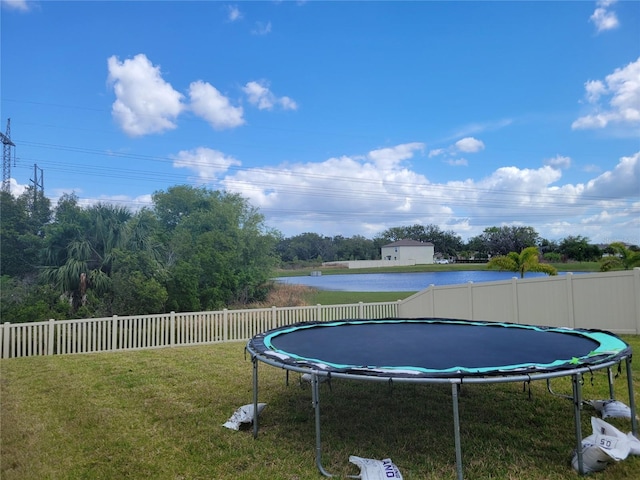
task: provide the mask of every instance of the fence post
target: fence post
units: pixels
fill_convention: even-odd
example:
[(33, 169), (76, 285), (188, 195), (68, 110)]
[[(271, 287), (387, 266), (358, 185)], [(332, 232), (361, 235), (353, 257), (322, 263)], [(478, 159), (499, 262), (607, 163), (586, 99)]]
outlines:
[(227, 309), (223, 309), (223, 341), (228, 341), (228, 334), (229, 336), (228, 327), (228, 311)]
[(176, 312), (172, 311), (170, 313), (170, 317), (169, 338), (169, 342), (171, 347), (175, 346), (176, 331), (175, 333), (176, 328), (175, 313)]
[(316, 307), (316, 321), (320, 321), (325, 319), (321, 318), (321, 310), (322, 306), (321, 304), (317, 304)]
[(467, 293), (468, 313), (468, 317), (469, 321), (474, 319), (473, 296), (473, 281), (469, 281), (467, 284)]
[(113, 351), (117, 350), (117, 319), (117, 315), (113, 315), (112, 317), (111, 324), (111, 343), (110, 350)]
[(271, 315), (271, 323), (270, 330), (279, 326), (277, 323), (277, 308), (276, 306), (272, 306)]
[(358, 318), (360, 319), (364, 319), (364, 313), (363, 315), (364, 305), (362, 301), (361, 300), (358, 304)]
[(55, 328), (55, 320), (53, 319), (49, 319), (48, 328), (48, 336), (47, 351), (47, 355), (54, 355), (54, 350)]
[(2, 341), (3, 339), (2, 348), (2, 358), (9, 358), (9, 341), (10, 333), (9, 335), (10, 322), (5, 322), (0, 330), (2, 333)]

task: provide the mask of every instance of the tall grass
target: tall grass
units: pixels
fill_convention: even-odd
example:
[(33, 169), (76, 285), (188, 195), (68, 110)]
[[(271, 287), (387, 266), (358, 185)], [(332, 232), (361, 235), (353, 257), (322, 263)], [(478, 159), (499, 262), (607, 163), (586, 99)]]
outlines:
[[(252, 401), (252, 367), (241, 343), (116, 353), (1, 360), (0, 394), (1, 414), (0, 477), (4, 480), (62, 479), (216, 479), (297, 480), (321, 478), (314, 464), (314, 419), (309, 384), (301, 384), (297, 375), (292, 374), (287, 387), (283, 370), (259, 364), (260, 400), (266, 403), (258, 439), (254, 440), (249, 430), (231, 431), (221, 426), (239, 406)], [(370, 458), (390, 458), (400, 467), (405, 479), (455, 479), (455, 469), (450, 386), (387, 384), (334, 380), (331, 387), (321, 385), (321, 406), (324, 465), (331, 473), (358, 474), (357, 469), (347, 461), (350, 454)], [(543, 382), (532, 382), (531, 394), (520, 384), (463, 386), (460, 406), (464, 466), (466, 479), (576, 480), (568, 461), (574, 446), (573, 408), (571, 402), (548, 394)], [(607, 468), (597, 479), (615, 480), (640, 478), (640, 457), (633, 457)], [(585, 378), (584, 397), (590, 399), (608, 398), (606, 375), (597, 371), (592, 378)], [(616, 380), (617, 398), (628, 403), (625, 375)], [(562, 378), (553, 384), (557, 392), (570, 393), (570, 382)], [(583, 431), (590, 434), (589, 409), (583, 413)], [(625, 336), (636, 351), (640, 348), (640, 336)], [(624, 432), (629, 431), (629, 421), (612, 420)], [(634, 378), (636, 393), (640, 387), (640, 372), (636, 370)]]

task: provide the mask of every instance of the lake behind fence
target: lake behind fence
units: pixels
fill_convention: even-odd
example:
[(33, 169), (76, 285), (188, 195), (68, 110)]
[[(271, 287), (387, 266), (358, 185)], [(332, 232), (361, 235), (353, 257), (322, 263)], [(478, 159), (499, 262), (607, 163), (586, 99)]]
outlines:
[[(280, 283), (303, 285), (323, 290), (358, 292), (410, 292), (419, 291), (427, 288), (431, 285), (441, 286), (446, 285), (464, 284), (470, 282), (478, 283), (505, 280), (509, 280), (520, 275), (514, 272), (498, 271), (452, 271), (448, 272), (383, 273), (337, 274), (314, 276), (279, 277), (274, 280)], [(525, 278), (543, 277), (547, 274), (534, 272), (526, 272)]]

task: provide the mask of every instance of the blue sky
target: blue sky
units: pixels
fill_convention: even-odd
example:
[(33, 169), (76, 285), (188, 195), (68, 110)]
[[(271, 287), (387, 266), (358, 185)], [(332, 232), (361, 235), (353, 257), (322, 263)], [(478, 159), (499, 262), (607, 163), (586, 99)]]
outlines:
[(640, 1), (504, 2), (299, 2), (39, 1), (1, 0), (1, 129), (4, 133), (9, 117), (17, 164), (11, 168), (11, 191), (18, 195), (34, 178), (34, 164), (42, 170), (46, 195), (55, 203), (64, 192), (75, 192), (83, 204), (109, 201), (136, 209), (150, 204), (152, 193), (181, 183), (240, 193), (264, 214), (267, 224), (289, 237), (303, 232), (371, 238), (391, 226), (434, 224), (467, 240), (490, 226), (532, 225), (543, 238), (555, 240), (578, 234), (598, 243), (620, 240), (640, 245)]

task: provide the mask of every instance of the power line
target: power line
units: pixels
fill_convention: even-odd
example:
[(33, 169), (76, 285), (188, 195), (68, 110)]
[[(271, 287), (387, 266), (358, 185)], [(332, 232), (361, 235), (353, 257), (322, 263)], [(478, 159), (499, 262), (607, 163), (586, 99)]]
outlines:
[[(461, 201), (456, 195), (484, 193), (502, 197), (506, 201), (513, 196), (519, 197), (528, 194), (542, 200), (546, 199), (553, 200), (564, 195), (560, 192), (555, 193), (531, 192), (516, 190), (496, 190), (485, 188), (427, 183), (412, 183), (385, 180), (381, 178), (371, 179), (295, 171), (285, 171), (285, 176), (296, 179), (324, 180), (338, 186), (333, 182), (345, 182), (352, 194), (360, 192), (376, 196), (368, 186), (382, 186), (386, 188), (411, 189), (422, 189), (437, 193), (446, 194), (446, 198)], [(84, 163), (81, 167), (73, 163), (50, 162), (42, 159), (31, 159), (41, 164), (48, 164), (50, 169), (61, 171), (73, 171), (76, 175), (80, 173), (108, 176), (113, 178), (170, 180), (175, 177), (171, 174), (163, 174), (152, 171), (90, 166)], [(133, 159), (172, 165), (176, 158), (103, 151), (79, 147), (29, 142), (21, 142), (25, 145), (48, 149), (67, 151), (128, 160)], [(276, 168), (231, 166), (222, 163), (200, 162), (192, 162), (193, 166), (220, 168), (229, 171), (257, 173), (263, 175), (283, 176), (283, 170)], [(287, 183), (275, 183), (271, 181), (258, 181), (253, 178), (250, 183), (273, 188), (285, 188), (287, 192), (292, 193), (292, 189), (302, 190), (306, 195), (314, 189), (320, 190), (326, 196), (336, 196), (345, 199), (344, 195), (331, 193), (327, 190), (326, 185), (315, 187), (306, 186), (301, 189)], [(592, 201), (611, 200), (611, 197), (604, 196), (582, 195), (581, 198)], [(205, 183), (213, 183), (220, 180), (216, 177), (204, 177), (198, 178)], [(405, 191), (396, 193), (406, 195), (410, 198), (422, 199), (424, 195), (416, 195)], [(363, 189), (353, 188), (353, 183), (363, 185)], [(243, 182), (236, 179), (226, 179), (227, 182)], [(386, 197), (390, 192), (386, 191), (379, 194)], [(71, 169), (65, 169), (64, 165)]]

